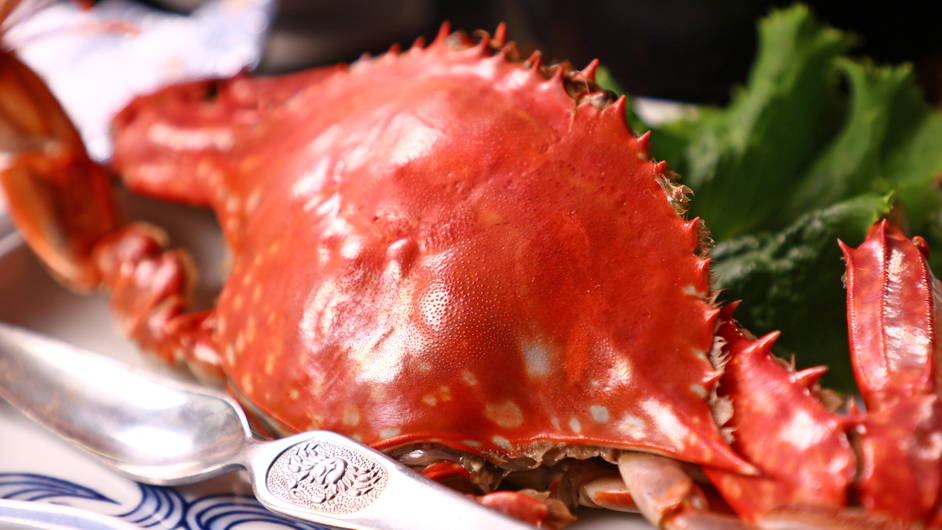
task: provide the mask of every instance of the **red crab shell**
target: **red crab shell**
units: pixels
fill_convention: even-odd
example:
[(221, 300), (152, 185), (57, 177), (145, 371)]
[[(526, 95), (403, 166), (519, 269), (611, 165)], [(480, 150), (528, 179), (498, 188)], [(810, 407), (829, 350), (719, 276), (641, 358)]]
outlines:
[[(703, 232), (697, 220), (683, 220), (686, 188), (675, 185), (665, 164), (651, 162), (646, 137), (635, 138), (624, 123), (624, 104), (594, 84), (594, 65), (579, 73), (564, 65), (542, 68), (538, 56), (521, 63), (502, 33), (477, 43), (445, 29), (432, 45), (359, 62), (351, 68), (330, 68), (274, 79), (239, 78), (171, 87), (136, 101), (116, 119), (117, 149), (114, 164), (136, 192), (214, 207), (233, 252), (233, 270), (214, 309), (186, 314), (188, 259), (178, 251), (166, 251), (157, 228), (119, 223), (104, 170), (89, 160), (75, 131), (40, 79), (8, 51), (0, 49), (0, 159), (0, 181), (21, 232), (47, 266), (69, 287), (110, 289), (113, 307), (125, 331), (161, 357), (227, 375), (233, 390), (279, 430), (333, 429), (395, 453), (427, 476), (477, 495), (482, 503), (537, 525), (558, 528), (572, 520), (564, 503), (637, 511), (662, 528), (894, 528), (911, 524), (942, 527), (938, 490), (942, 480), (942, 402), (937, 388), (942, 287), (928, 269), (926, 244), (887, 220), (876, 223), (859, 249), (845, 248), (852, 364), (867, 409), (837, 413), (831, 395), (816, 384), (824, 368), (798, 370), (771, 355), (776, 332), (757, 339), (712, 305)], [(723, 500), (697, 485), (684, 461), (698, 463)], [(557, 461), (596, 456), (608, 458), (618, 470), (591, 462)], [(489, 492), (505, 476), (515, 491)], [(716, 424), (736, 432), (727, 445)], [(551, 469), (518, 473), (544, 463)], [(481, 456), (505, 469), (484, 465)]]
[(214, 207), (233, 255), (232, 272), (218, 300), (216, 338), (226, 374), (239, 394), (275, 424), (288, 430), (329, 429), (384, 449), (429, 441), (503, 462), (525, 457), (538, 462), (545, 452), (589, 456), (629, 447), (734, 471), (751, 469), (725, 445), (708, 402), (720, 373), (709, 362), (718, 310), (712, 304), (700, 222), (682, 218), (685, 189), (672, 184), (666, 165), (651, 161), (644, 137), (636, 138), (625, 123), (623, 98), (610, 104), (592, 81), (593, 69), (541, 68), (537, 57), (522, 64), (503, 43), (503, 34), (477, 42), (444, 29), (432, 45), (279, 79), (240, 78), (171, 88), (137, 100), (117, 118), (115, 165), (133, 190)]

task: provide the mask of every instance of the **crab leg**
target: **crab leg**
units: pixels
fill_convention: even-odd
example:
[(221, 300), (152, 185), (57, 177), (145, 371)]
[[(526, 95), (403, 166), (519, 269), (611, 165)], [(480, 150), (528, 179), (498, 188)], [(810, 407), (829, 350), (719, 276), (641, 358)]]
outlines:
[(477, 497), (479, 503), (537, 527), (549, 530), (560, 530), (575, 520), (567, 508), (559, 501), (547, 498), (548, 494), (542, 494), (533, 490), (523, 490), (519, 491), (500, 491), (487, 494)]
[(604, 469), (605, 473), (599, 473), (589, 477), (574, 477), (574, 481), (581, 482), (578, 486), (579, 504), (585, 506), (634, 513), (639, 513), (639, 508), (619, 472), (615, 470)]
[(731, 400), (734, 415), (726, 425), (734, 437), (732, 445), (761, 470), (761, 475), (750, 477), (706, 467), (703, 470), (737, 514), (761, 528), (814, 530), (871, 528), (875, 530), (899, 528), (898, 523), (847, 510), (855, 480), (858, 459), (846, 434), (856, 427), (856, 419), (832, 413), (819, 396), (820, 388), (815, 384), (824, 371), (819, 367), (797, 372), (770, 352), (777, 333), (755, 339), (731, 321), (735, 304), (724, 309), (718, 335), (725, 339), (726, 371), (720, 384), (720, 397)]
[(141, 224), (121, 226), (108, 172), (89, 158), (76, 130), (43, 81), (10, 52), (0, 51), (0, 183), (7, 198), (10, 214), (21, 233), (46, 267), (67, 287), (80, 291), (111, 290), (111, 309), (125, 333), (168, 361), (187, 358), (199, 376), (222, 377), (218, 359), (212, 346), (212, 313), (183, 315), (194, 273), (187, 255), (179, 251), (164, 252), (166, 237), (159, 229)]
[(210, 381), (220, 381), (223, 376), (220, 360), (213, 336), (215, 324), (215, 310), (209, 310), (197, 313), (185, 313), (189, 303), (189, 296), (196, 273), (188, 254), (180, 250), (165, 251), (167, 237), (162, 231), (151, 225), (136, 223), (125, 226), (102, 238), (94, 248), (93, 257), (102, 278), (102, 287), (110, 291), (110, 306), (119, 329), (127, 336), (133, 339), (145, 350), (153, 353), (168, 364), (185, 363), (199, 378)]
[(854, 479), (856, 458), (845, 432), (848, 428), (847, 421), (828, 410), (815, 393), (815, 383), (824, 371), (818, 368), (795, 372), (772, 355), (771, 348), (778, 334), (774, 333), (754, 340), (731, 321), (734, 304), (724, 308), (718, 333), (727, 343), (724, 351), (728, 358), (719, 389), (721, 399), (728, 399), (732, 405), (732, 417), (725, 427), (730, 428), (734, 437), (733, 447), (763, 471), (760, 476), (749, 477), (705, 467), (705, 472), (738, 514), (755, 522), (779, 506), (846, 506), (848, 488)]
[(665, 530), (682, 529), (708, 530), (731, 529), (749, 529), (755, 527), (733, 515), (711, 511), (708, 497), (679, 461), (660, 456), (642, 453), (626, 452), (619, 458), (618, 467), (625, 484), (640, 512), (648, 520)]

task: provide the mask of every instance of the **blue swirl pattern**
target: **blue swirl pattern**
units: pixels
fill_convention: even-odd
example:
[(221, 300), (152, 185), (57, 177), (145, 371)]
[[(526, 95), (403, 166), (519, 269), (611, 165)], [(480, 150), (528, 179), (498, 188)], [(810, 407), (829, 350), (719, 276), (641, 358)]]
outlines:
[[(189, 501), (174, 489), (138, 484), (142, 497), (136, 507), (115, 517), (140, 528), (158, 530), (232, 530), (241, 525), (249, 523), (261, 523), (299, 530), (330, 530), (325, 527), (293, 520), (269, 512), (254, 497), (239, 495), (208, 495)], [(68, 504), (68, 498), (99, 502), (112, 506), (119, 503), (92, 489), (66, 480), (44, 475), (21, 473), (0, 473), (0, 499), (54, 502)]]

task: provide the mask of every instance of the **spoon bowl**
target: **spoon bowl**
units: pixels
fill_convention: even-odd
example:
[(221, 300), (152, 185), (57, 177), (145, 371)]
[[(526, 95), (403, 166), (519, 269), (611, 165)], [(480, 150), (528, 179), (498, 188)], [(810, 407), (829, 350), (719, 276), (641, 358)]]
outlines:
[(157, 485), (174, 485), (196, 482), (239, 469), (237, 459), (244, 449), (251, 435), (241, 409), (229, 398), (223, 394), (129, 368), (105, 357), (97, 357), (91, 361), (76, 348), (73, 355), (63, 355), (61, 343), (0, 323), (0, 378), (3, 395), (33, 418), (81, 447), (94, 449), (93, 456), (124, 473)]
[(276, 513), (335, 527), (363, 530), (413, 530), (454, 529), (533, 530), (530, 526), (485, 507), (417, 473), (377, 451), (333, 432), (314, 431), (274, 441), (254, 440), (244, 413), (237, 403), (223, 393), (133, 368), (107, 358), (29, 331), (0, 323), (0, 397), (109, 467), (133, 479), (156, 485), (176, 485), (193, 483), (243, 468), (247, 469), (256, 495), (261, 503)]

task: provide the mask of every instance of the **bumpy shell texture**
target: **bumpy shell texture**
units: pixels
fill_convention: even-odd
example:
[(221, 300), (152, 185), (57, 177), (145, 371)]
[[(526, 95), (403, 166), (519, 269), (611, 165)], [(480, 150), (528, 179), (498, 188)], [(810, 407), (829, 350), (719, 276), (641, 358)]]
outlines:
[[(486, 38), (479, 43), (444, 31), (432, 44), (286, 80), (276, 91), (269, 80), (242, 79), (197, 112), (167, 112), (145, 125), (175, 131), (164, 139), (202, 131), (208, 151), (174, 153), (172, 164), (191, 173), (190, 190), (173, 192), (215, 207), (233, 253), (233, 269), (218, 302), (218, 339), (228, 375), (239, 392), (276, 423), (291, 430), (330, 429), (385, 449), (429, 441), (504, 462), (583, 447), (602, 455), (606, 448), (636, 448), (731, 470), (745, 469), (721, 438), (707, 402), (720, 374), (709, 362), (716, 319), (699, 221), (683, 219), (684, 189), (673, 184), (668, 167), (650, 160), (646, 137), (636, 138), (625, 124), (623, 98), (607, 106), (591, 80), (592, 73), (511, 60), (514, 51)], [(239, 93), (240, 85), (266, 87), (267, 100), (240, 112), (218, 110)], [(151, 178), (171, 162), (163, 155), (136, 164), (128, 185)], [(117, 164), (131, 164), (134, 155), (121, 151), (121, 128), (144, 127), (140, 112), (119, 119)]]

